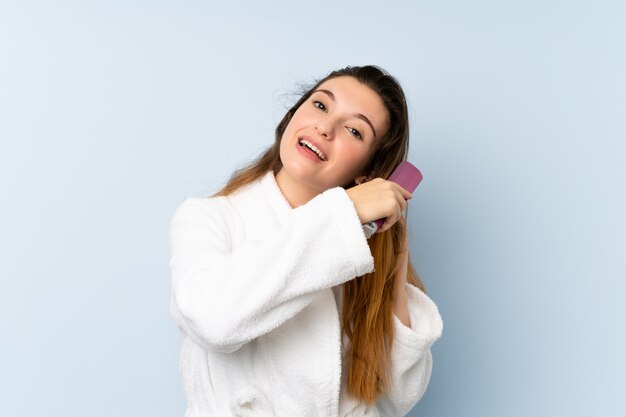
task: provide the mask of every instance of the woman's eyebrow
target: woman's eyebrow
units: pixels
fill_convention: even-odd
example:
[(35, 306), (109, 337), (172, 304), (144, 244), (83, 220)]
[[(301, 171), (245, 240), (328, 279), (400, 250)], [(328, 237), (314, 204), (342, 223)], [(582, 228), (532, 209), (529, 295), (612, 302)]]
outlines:
[[(364, 121), (369, 125), (373, 132), (374, 136), (375, 139), (376, 137), (376, 132), (373, 126), (373, 125), (368, 118), (364, 115), (360, 113), (355, 113), (354, 116)], [(335, 101), (335, 97), (332, 91), (324, 89), (318, 89), (314, 91), (317, 92), (322, 92), (326, 94), (330, 97), (331, 100)]]

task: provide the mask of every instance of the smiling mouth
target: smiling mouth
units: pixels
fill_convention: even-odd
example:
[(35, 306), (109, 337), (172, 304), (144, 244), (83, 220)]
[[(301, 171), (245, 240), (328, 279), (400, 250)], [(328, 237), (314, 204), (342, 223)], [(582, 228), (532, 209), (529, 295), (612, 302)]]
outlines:
[(299, 139), (298, 144), (300, 144), (298, 145), (307, 149), (316, 155), (322, 161), (326, 161), (327, 159), (325, 155), (316, 147), (311, 143), (305, 139)]

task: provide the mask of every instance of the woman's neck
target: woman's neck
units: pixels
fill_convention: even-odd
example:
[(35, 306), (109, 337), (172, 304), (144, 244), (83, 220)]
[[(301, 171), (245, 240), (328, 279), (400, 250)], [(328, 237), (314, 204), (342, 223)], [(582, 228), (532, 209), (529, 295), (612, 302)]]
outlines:
[(276, 175), (275, 174), (276, 181), (282, 193), (293, 209), (305, 204), (320, 193), (322, 191), (311, 188), (290, 176), (282, 167)]

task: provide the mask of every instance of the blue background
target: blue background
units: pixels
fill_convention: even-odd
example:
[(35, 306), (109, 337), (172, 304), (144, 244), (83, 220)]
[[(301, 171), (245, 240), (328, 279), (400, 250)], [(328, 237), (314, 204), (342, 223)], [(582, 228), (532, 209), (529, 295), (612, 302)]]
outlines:
[(168, 226), (174, 209), (185, 197), (210, 195), (239, 167), (252, 159), (273, 141), (273, 128), (296, 97), (298, 83), (308, 83), (343, 65), (379, 64), (398, 78), (408, 95), (412, 127), (410, 158), (425, 174), (408, 211), (413, 260), (444, 320), (443, 337), (433, 346), (434, 366), (430, 387), (410, 416), (626, 416), (626, 308), (624, 304), (626, 269), (626, 166), (626, 4), (621, 1), (579, 1), (260, 2), (132, 1), (3, 1), (0, 5), (0, 257), (0, 331), (0, 416), (183, 416), (185, 403), (178, 369), (179, 333), (169, 315)]

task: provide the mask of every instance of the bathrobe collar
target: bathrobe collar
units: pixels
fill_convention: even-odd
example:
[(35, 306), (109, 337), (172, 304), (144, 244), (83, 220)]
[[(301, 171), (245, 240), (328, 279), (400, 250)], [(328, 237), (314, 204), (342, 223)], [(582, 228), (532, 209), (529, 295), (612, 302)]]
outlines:
[(271, 206), (275, 213), (279, 223), (282, 225), (289, 214), (293, 209), (288, 201), (278, 186), (275, 176), (272, 170), (269, 170), (261, 179), (261, 183)]

